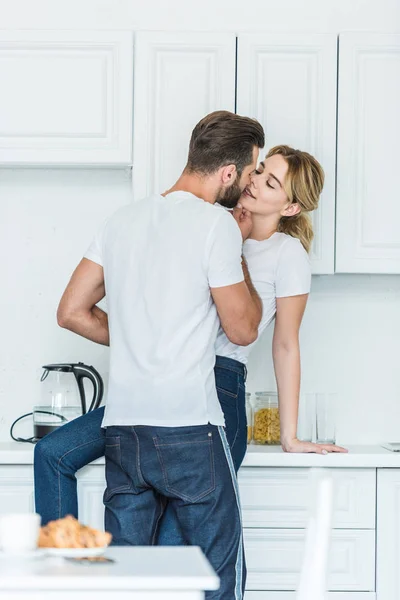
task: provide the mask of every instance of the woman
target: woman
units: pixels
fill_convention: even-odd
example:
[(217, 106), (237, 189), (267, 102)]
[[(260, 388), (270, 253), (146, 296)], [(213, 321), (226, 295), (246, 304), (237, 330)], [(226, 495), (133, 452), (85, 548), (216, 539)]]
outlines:
[[(263, 316), (259, 329), (259, 336), (275, 317), (273, 345), (273, 358), (278, 390), (281, 424), (281, 441), (283, 449), (288, 452), (310, 452), (323, 453), (345, 450), (331, 445), (320, 445), (299, 441), (296, 436), (300, 378), (299, 330), (310, 290), (311, 274), (308, 254), (313, 235), (308, 213), (317, 208), (324, 181), (323, 171), (316, 159), (306, 153), (284, 146), (277, 146), (271, 150), (252, 176), (250, 185), (245, 189), (234, 215), (240, 224), (241, 215), (247, 211), (252, 215), (253, 227), (250, 237), (244, 244), (243, 253), (248, 265), (252, 280), (263, 302)], [(100, 408), (72, 421), (37, 443), (35, 450), (35, 493), (36, 509), (42, 516), (43, 524), (67, 514), (78, 515), (75, 471), (105, 454), (105, 436), (101, 426), (104, 408)], [(217, 337), (215, 374), (218, 396), (225, 416), (226, 432), (236, 472), (243, 461), (247, 444), (247, 429), (245, 409), (245, 393), (246, 365), (251, 346), (241, 347), (232, 345), (221, 328)], [(176, 526), (174, 515), (167, 509), (160, 527), (159, 543), (172, 544), (183, 543)]]

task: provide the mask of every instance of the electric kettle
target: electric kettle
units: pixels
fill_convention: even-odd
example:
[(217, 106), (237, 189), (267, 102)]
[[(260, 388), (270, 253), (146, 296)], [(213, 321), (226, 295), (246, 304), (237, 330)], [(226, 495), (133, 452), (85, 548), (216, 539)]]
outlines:
[[(44, 365), (41, 380), (42, 384), (42, 399), (40, 405), (34, 407), (32, 412), (18, 418), (13, 424), (10, 431), (12, 439), (23, 442), (34, 442), (71, 420), (99, 407), (103, 397), (104, 387), (102, 379), (96, 368), (80, 363), (68, 363)], [(20, 420), (33, 414), (33, 437), (26, 439), (14, 437), (13, 432), (14, 425)], [(92, 397), (89, 404), (87, 403), (84, 383), (85, 379), (89, 380), (93, 388)]]

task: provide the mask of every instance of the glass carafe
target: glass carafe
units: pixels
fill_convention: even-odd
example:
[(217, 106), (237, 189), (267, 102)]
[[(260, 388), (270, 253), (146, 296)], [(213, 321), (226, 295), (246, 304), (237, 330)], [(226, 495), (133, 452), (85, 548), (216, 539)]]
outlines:
[(50, 432), (69, 421), (81, 415), (82, 415), (82, 407), (74, 374), (70, 372), (64, 372), (61, 370), (45, 371), (46, 375), (42, 379), (42, 399), (41, 404), (33, 408), (33, 417), (35, 437), (42, 437), (42, 435)]

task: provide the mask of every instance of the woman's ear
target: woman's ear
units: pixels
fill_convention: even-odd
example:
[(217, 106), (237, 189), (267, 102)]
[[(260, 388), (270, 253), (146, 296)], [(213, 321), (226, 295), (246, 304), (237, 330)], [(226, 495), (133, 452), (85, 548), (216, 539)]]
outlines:
[(298, 203), (297, 202), (293, 202), (284, 210), (282, 216), (292, 217), (300, 213), (301, 209)]

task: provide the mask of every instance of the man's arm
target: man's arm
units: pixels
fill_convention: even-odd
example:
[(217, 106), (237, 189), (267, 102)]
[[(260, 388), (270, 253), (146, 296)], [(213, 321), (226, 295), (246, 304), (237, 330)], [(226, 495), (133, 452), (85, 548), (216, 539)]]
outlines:
[(103, 268), (95, 262), (84, 258), (74, 272), (60, 302), (57, 313), (57, 321), (60, 326), (99, 344), (109, 345), (109, 338), (108, 315), (96, 305), (105, 295), (104, 275)]
[(232, 343), (243, 346), (247, 346), (257, 340), (258, 334), (258, 327), (262, 317), (262, 302), (251, 281), (246, 262), (243, 257), (242, 265), (245, 281), (234, 285), (217, 288), (211, 288), (211, 292), (223, 328), (228, 338)]
[[(220, 319), (221, 325), (230, 341), (236, 345), (246, 346), (254, 342), (258, 336), (258, 328), (262, 315), (262, 302), (252, 283), (246, 262), (243, 256), (241, 262), (243, 273), (244, 281), (236, 284), (218, 287), (210, 286), (212, 296)], [(239, 228), (243, 241), (250, 235), (252, 224), (251, 214), (239, 205), (233, 210), (233, 216)], [(219, 251), (229, 249), (229, 242), (233, 237), (229, 233), (229, 238), (224, 240)]]

